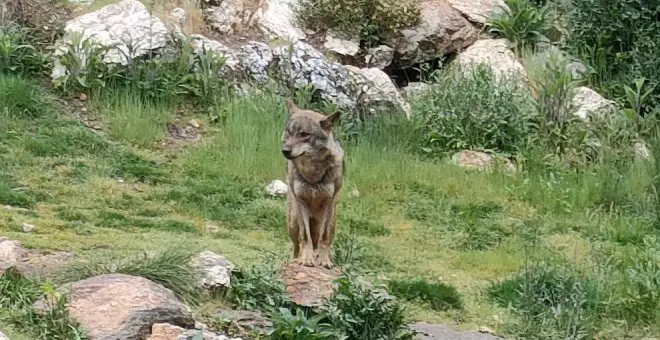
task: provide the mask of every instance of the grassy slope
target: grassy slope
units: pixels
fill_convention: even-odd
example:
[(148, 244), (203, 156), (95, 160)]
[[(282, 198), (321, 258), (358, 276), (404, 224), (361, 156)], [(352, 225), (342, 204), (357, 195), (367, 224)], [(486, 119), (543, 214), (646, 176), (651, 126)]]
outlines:
[[(285, 163), (279, 152), (279, 136), (286, 114), (282, 99), (267, 94), (229, 101), (216, 109), (227, 116), (223, 124), (210, 126), (201, 144), (175, 151), (157, 147), (164, 134), (163, 123), (173, 117), (176, 108), (166, 105), (153, 106), (137, 101), (125, 92), (90, 104), (109, 129), (100, 135), (67, 116), (64, 109), (37, 88), (28, 94), (37, 107), (37, 117), (21, 117), (5, 111), (0, 129), (0, 203), (29, 209), (25, 211), (0, 209), (0, 232), (30, 247), (75, 250), (82, 256), (115, 256), (139, 251), (163, 249), (175, 245), (200, 247), (223, 254), (240, 265), (256, 260), (260, 253), (268, 251), (288, 256), (290, 247), (285, 231), (285, 200), (266, 197), (262, 188), (272, 179), (285, 177)], [(360, 145), (347, 145), (347, 185), (341, 197), (339, 230), (356, 235), (368, 249), (362, 260), (364, 267), (389, 278), (422, 277), (455, 285), (465, 299), (465, 311), (436, 312), (421, 304), (410, 304), (410, 319), (451, 323), (461, 320), (460, 328), (473, 328), (483, 325), (500, 328), (494, 317), (505, 321), (511, 316), (481, 296), (491, 281), (504, 278), (532, 258), (565, 258), (582, 269), (592, 266), (593, 248), (606, 249), (616, 256), (635, 248), (646, 234), (651, 234), (647, 217), (636, 214), (619, 215), (596, 209), (591, 197), (605, 185), (602, 175), (574, 175), (555, 183), (532, 181), (528, 176), (469, 172), (454, 166), (423, 161), (405, 151), (406, 125), (401, 123), (383, 124), (367, 131)], [(647, 165), (637, 163), (621, 192), (635, 197), (648, 182)], [(31, 84), (1, 76), (0, 93), (18, 83), (33, 89)], [(23, 222), (36, 225), (36, 232), (27, 235), (20, 230)], [(209, 223), (219, 226), (216, 234), (206, 231)], [(354, 187), (359, 190), (359, 198), (348, 195)], [(530, 241), (530, 233), (539, 236)]]

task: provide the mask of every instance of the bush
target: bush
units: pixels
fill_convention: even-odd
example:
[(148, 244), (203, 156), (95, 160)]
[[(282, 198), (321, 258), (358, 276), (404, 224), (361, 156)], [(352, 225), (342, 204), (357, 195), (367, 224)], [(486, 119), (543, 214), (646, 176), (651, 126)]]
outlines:
[(656, 0), (647, 1), (629, 0), (587, 0), (572, 2), (568, 12), (569, 29), (570, 33), (567, 43), (568, 47), (573, 54), (577, 55), (593, 69), (589, 78), (591, 84), (599, 88), (607, 97), (619, 99), (625, 96), (623, 85), (633, 85), (636, 79), (644, 78), (650, 80), (647, 89), (652, 89), (652, 93), (642, 105), (641, 114), (648, 114), (660, 108), (660, 58), (657, 53), (657, 48), (660, 44), (660, 20), (658, 20), (658, 9), (660, 1)]
[(399, 29), (416, 26), (420, 21), (420, 11), (415, 1), (409, 0), (400, 1), (395, 0), (302, 0), (297, 10), (298, 20), (302, 22), (306, 27), (314, 29), (330, 29), (349, 36), (359, 36), (362, 43), (368, 47), (376, 45), (383, 38)]
[(403, 310), (394, 297), (389, 295), (384, 286), (373, 286), (351, 275), (345, 275), (336, 280), (336, 295), (329, 301), (321, 307), (321, 312), (326, 315), (332, 325), (346, 334), (348, 340), (377, 339), (413, 339), (413, 333), (405, 326)]
[(232, 273), (231, 288), (226, 291), (225, 297), (237, 307), (253, 310), (275, 311), (283, 307), (290, 307), (291, 303), (286, 293), (284, 284), (281, 279), (280, 275), (273, 259), (272, 259), (261, 264), (251, 265), (245, 268), (237, 270)]
[(316, 315), (308, 318), (304, 311), (297, 309), (295, 315), (289, 310), (285, 308), (280, 308), (277, 312), (272, 314), (273, 328), (268, 337), (273, 340), (342, 340), (347, 338), (329, 324), (321, 322), (325, 319), (325, 315)]
[(416, 101), (413, 109), (420, 132), (423, 136), (423, 151), (432, 155), (465, 149), (492, 149), (503, 152), (513, 152), (533, 131), (533, 124), (535, 117), (535, 110), (531, 98), (511, 82), (497, 82), (492, 71), (483, 66), (471, 72), (450, 71), (446, 74), (436, 75), (433, 86)]
[(550, 35), (552, 27), (550, 23), (550, 8), (547, 6), (538, 7), (528, 0), (504, 0), (510, 10), (497, 14), (491, 18), (487, 24), (489, 32), (503, 38), (507, 39), (515, 44), (518, 53), (527, 48), (533, 49), (537, 44), (550, 42)]
[(430, 283), (425, 280), (419, 279), (414, 281), (400, 280), (393, 280), (389, 282), (389, 287), (392, 293), (397, 297), (411, 301), (417, 300), (423, 302), (428, 303), (431, 308), (438, 311), (443, 311), (451, 309), (462, 309), (463, 305), (459, 294), (454, 287), (441, 283)]
[(48, 55), (39, 51), (30, 37), (33, 31), (10, 22), (4, 25), (0, 24), (0, 73), (8, 73), (26, 75), (42, 75), (50, 64)]

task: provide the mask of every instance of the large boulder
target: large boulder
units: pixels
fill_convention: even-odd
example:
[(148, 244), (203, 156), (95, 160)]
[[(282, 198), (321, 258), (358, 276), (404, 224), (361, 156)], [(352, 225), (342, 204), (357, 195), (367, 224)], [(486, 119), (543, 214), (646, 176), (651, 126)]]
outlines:
[(355, 77), (355, 83), (361, 87), (360, 91), (365, 94), (361, 104), (371, 110), (373, 114), (390, 109), (405, 113), (408, 118), (410, 118), (411, 112), (411, 108), (387, 74), (378, 68), (359, 68), (347, 65), (345, 67), (351, 72), (364, 78)]
[[(172, 291), (145, 278), (120, 274), (104, 274), (64, 285), (58, 288), (58, 293), (69, 295), (68, 310), (73, 319), (77, 321), (92, 340), (122, 339), (131, 340), (143, 339), (150, 333), (152, 325), (156, 323), (167, 323), (191, 329), (194, 325), (190, 309), (178, 300)], [(43, 298), (35, 303), (34, 309), (41, 312), (49, 307)]]
[[(87, 39), (91, 42), (106, 47), (113, 47), (104, 55), (104, 63), (128, 64), (134, 58), (140, 57), (149, 54), (151, 51), (165, 47), (168, 41), (168, 32), (165, 24), (155, 17), (151, 15), (149, 10), (139, 0), (123, 0), (114, 4), (108, 5), (100, 9), (83, 15), (67, 22), (64, 30), (64, 34), (54, 54), (60, 56), (66, 53), (68, 49), (65, 43), (74, 43), (78, 39)], [(52, 75), (55, 80), (64, 75), (66, 70), (57, 60)]]
[(397, 57), (402, 67), (411, 66), (416, 63), (431, 60), (463, 49), (473, 44), (478, 38), (478, 30), (456, 10), (443, 0), (422, 0), (420, 4), (421, 23), (416, 27), (400, 30), (401, 36), (396, 38), (387, 45), (396, 46)]
[(587, 87), (582, 86), (575, 89), (575, 92), (572, 100), (572, 104), (575, 110), (574, 115), (579, 118), (586, 121), (592, 116), (601, 117), (612, 113), (616, 110), (615, 102), (604, 98), (597, 92)]
[(509, 9), (504, 0), (447, 0), (451, 6), (460, 12), (472, 22), (482, 25), (486, 24), (489, 18), (490, 18), (494, 15), (503, 13), (509, 10)]
[(523, 80), (527, 80), (527, 75), (525, 69), (516, 56), (510, 49), (506, 39), (483, 39), (475, 42), (474, 44), (458, 55), (455, 61), (462, 70), (469, 71), (480, 65), (485, 65), (492, 70), (496, 80), (503, 80), (504, 78), (513, 77)]
[(198, 284), (200, 287), (208, 289), (225, 288), (230, 286), (231, 272), (235, 269), (234, 264), (222, 256), (210, 251), (203, 251), (193, 258), (192, 257), (190, 265), (200, 274), (200, 281)]
[(306, 34), (297, 24), (294, 9), (298, 2), (297, 0), (264, 0), (260, 2), (264, 5), (255, 13), (257, 28), (269, 39), (281, 39), (289, 41), (298, 41), (306, 38)]

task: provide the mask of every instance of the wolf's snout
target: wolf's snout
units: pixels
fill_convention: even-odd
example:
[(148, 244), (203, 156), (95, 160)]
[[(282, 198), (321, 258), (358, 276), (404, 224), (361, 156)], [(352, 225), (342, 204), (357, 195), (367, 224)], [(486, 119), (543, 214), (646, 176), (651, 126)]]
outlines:
[(287, 147), (283, 148), (282, 147), (282, 152), (284, 156), (284, 157), (289, 158), (291, 157), (291, 154), (292, 152), (290, 148), (285, 148)]

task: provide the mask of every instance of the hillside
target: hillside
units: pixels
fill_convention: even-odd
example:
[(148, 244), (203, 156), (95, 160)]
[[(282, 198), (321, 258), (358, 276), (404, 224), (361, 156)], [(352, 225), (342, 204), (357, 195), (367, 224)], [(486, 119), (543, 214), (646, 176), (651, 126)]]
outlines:
[[(658, 115), (660, 111), (660, 58), (652, 47), (658, 42), (660, 2), (591, 0), (573, 4), (556, 1), (426, 1), (280, 0), (248, 1), (138, 0), (76, 2), (11, 0), (0, 6), (0, 274), (0, 339), (96, 339), (101, 334), (145, 340), (163, 322), (200, 332), (170, 339), (412, 339), (409, 329), (435, 329), (421, 339), (496, 339), (648, 339), (660, 337), (660, 212)], [(282, 277), (279, 268), (290, 268), (291, 245), (286, 229), (286, 196), (267, 189), (273, 180), (286, 180), (286, 161), (281, 152), (281, 135), (287, 119), (286, 97), (301, 107), (328, 114), (339, 109), (343, 115), (335, 133), (345, 150), (346, 180), (338, 204), (338, 229), (332, 259), (345, 273), (334, 288), (339, 295), (313, 308), (292, 301), (291, 277)], [(95, 298), (63, 292), (79, 283), (92, 285)], [(327, 270), (305, 269), (314, 291)], [(203, 252), (210, 263), (202, 274), (191, 265)], [(144, 311), (135, 306), (140, 300), (155, 304)], [(45, 313), (32, 305), (50, 305)], [(121, 336), (110, 325), (121, 324)]]

